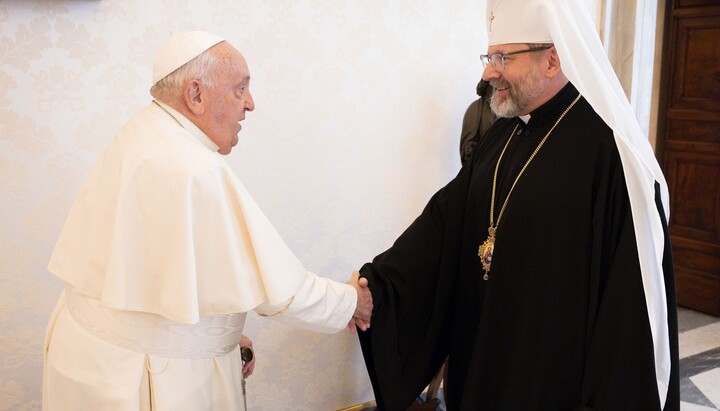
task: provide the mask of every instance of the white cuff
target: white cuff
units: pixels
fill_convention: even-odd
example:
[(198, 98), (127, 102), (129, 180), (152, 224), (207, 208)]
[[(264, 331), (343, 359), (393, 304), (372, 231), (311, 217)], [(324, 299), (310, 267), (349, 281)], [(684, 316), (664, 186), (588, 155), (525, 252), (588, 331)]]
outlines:
[(351, 319), (357, 304), (357, 291), (350, 285), (338, 282), (307, 272), (307, 278), (296, 292), (292, 299), (281, 304), (275, 305), (263, 304), (255, 308), (255, 312), (286, 324), (300, 328), (323, 333), (336, 333), (345, 328)]

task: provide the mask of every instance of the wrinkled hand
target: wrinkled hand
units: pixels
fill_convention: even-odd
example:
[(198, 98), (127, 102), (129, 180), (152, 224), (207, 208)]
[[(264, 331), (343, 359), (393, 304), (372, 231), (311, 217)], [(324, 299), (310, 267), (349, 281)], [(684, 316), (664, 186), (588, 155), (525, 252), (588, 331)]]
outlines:
[(348, 328), (351, 332), (355, 332), (355, 328), (356, 326), (365, 332), (370, 327), (373, 304), (371, 292), (368, 286), (368, 282), (366, 278), (359, 278), (359, 272), (354, 272), (348, 284), (352, 285), (357, 290), (357, 304), (356, 309), (351, 320), (348, 324)]
[[(243, 366), (242, 370), (244, 378), (248, 377), (253, 374), (255, 363), (256, 358), (253, 351), (253, 355), (251, 360), (247, 362), (243, 361)], [(252, 342), (246, 335), (242, 335), (239, 343), (240, 347), (249, 347), (252, 351)]]

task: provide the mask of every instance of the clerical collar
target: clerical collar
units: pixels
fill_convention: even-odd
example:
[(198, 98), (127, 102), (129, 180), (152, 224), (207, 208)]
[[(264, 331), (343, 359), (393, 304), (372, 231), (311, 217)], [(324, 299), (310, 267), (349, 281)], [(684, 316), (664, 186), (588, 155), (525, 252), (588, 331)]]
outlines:
[(198, 128), (195, 124), (180, 113), (168, 105), (160, 101), (154, 100), (156, 104), (179, 124), (183, 128), (189, 132), (193, 137), (212, 151), (216, 152), (221, 148), (213, 142), (203, 131)]
[(530, 118), (526, 125), (530, 128), (534, 128), (545, 124), (554, 122), (565, 109), (579, 94), (577, 90), (569, 81), (557, 94), (544, 104), (529, 114)]

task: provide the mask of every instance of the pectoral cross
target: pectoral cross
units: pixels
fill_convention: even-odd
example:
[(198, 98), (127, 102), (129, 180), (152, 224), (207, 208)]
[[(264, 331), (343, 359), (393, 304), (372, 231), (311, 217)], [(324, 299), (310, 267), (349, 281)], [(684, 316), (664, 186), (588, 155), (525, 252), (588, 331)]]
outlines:
[(489, 32), (492, 32), (492, 24), (495, 17), (492, 11), (491, 12), (489, 22)]

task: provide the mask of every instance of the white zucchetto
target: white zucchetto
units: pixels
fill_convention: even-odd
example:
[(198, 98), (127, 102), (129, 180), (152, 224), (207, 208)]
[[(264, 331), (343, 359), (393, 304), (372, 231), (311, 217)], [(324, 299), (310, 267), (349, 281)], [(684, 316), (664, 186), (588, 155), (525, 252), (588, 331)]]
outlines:
[(172, 34), (170, 38), (165, 42), (158, 53), (153, 69), (153, 76), (152, 83), (156, 83), (208, 49), (225, 40), (225, 39), (204, 31), (186, 31)]

